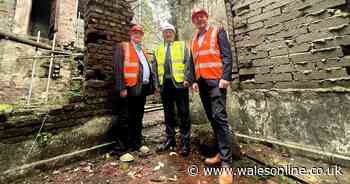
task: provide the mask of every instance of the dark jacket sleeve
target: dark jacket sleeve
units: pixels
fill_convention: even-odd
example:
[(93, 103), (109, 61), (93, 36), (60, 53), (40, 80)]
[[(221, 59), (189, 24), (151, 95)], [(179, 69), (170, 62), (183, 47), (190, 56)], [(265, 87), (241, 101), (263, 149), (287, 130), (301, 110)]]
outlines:
[(124, 58), (123, 49), (121, 44), (116, 44), (114, 50), (113, 59), (114, 67), (114, 71), (116, 86), (116, 90), (120, 91), (126, 89), (126, 87), (124, 81), (124, 74), (123, 70), (124, 64)]
[(194, 79), (194, 67), (193, 63), (190, 49), (186, 46), (185, 47), (185, 57), (184, 61), (185, 67), (185, 80), (191, 83), (193, 83)]
[(220, 49), (220, 53), (222, 58), (223, 66), (223, 72), (222, 79), (230, 81), (232, 81), (232, 77), (233, 61), (231, 46), (227, 36), (226, 31), (222, 28), (219, 29), (218, 40)]
[(156, 56), (157, 49), (156, 51), (155, 49), (153, 60), (151, 61), (152, 65), (152, 70), (154, 71), (152, 71), (154, 75), (154, 87), (156, 88), (160, 88), (159, 80), (158, 69), (157, 61), (155, 56)]

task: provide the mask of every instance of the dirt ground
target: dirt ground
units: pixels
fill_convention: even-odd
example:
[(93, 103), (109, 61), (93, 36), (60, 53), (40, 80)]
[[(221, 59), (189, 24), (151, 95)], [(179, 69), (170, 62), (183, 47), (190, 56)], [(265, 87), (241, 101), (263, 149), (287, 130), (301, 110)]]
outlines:
[[(131, 152), (135, 159), (134, 161), (126, 163), (120, 161), (118, 156), (112, 156), (108, 153), (103, 154), (91, 159), (73, 163), (53, 171), (43, 172), (35, 176), (30, 177), (23, 180), (14, 182), (20, 184), (107, 184), (166, 184), (170, 183), (179, 184), (217, 184), (218, 180), (217, 176), (203, 176), (202, 172), (195, 176), (189, 176), (188, 169), (193, 165), (197, 167), (200, 172), (204, 169), (203, 161), (205, 157), (198, 138), (193, 138), (191, 142), (192, 147), (190, 156), (184, 158), (178, 154), (179, 150), (175, 152), (167, 152), (159, 153), (155, 152), (156, 146), (164, 141), (165, 137), (164, 132), (164, 127), (162, 123), (158, 124), (153, 123), (162, 120), (162, 113), (154, 112), (145, 114), (144, 122), (151, 125), (144, 129), (143, 134), (150, 151), (147, 155), (143, 154), (139, 151)], [(287, 184), (278, 178), (251, 176), (241, 176), (236, 178), (238, 184), (278, 184), (276, 183)], [(247, 159), (243, 159), (234, 163), (234, 167), (251, 167), (258, 164)]]
[[(200, 172), (198, 176), (190, 176), (188, 173), (188, 168), (193, 165), (195, 165), (201, 170), (204, 166), (202, 162), (202, 157), (197, 150), (193, 150), (191, 155), (185, 159), (175, 152), (166, 152), (159, 154), (154, 152), (147, 156), (142, 155), (138, 152), (132, 152), (131, 154), (136, 157), (135, 161), (127, 163), (119, 161), (118, 157), (111, 157), (108, 153), (97, 158), (72, 164), (59, 169), (28, 178), (18, 183), (27, 184), (107, 184), (111, 183), (116, 184), (165, 184), (169, 183), (186, 184), (217, 184), (217, 177), (213, 176), (203, 176)], [(276, 183), (265, 178), (247, 177), (242, 176), (238, 178), (238, 184), (272, 184)], [(247, 163), (250, 161), (242, 161)]]

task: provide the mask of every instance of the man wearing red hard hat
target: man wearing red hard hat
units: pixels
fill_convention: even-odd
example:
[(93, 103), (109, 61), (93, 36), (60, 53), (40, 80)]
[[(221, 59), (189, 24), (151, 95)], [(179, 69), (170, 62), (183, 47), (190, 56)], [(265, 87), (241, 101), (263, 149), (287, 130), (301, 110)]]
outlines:
[(124, 151), (129, 149), (134, 150), (138, 150), (142, 144), (142, 123), (144, 112), (144, 107), (146, 100), (146, 96), (154, 93), (154, 85), (155, 75), (152, 70), (150, 61), (144, 49), (142, 48), (141, 43), (144, 33), (142, 27), (139, 25), (133, 25), (129, 31), (130, 41), (117, 44), (114, 50), (113, 62), (114, 64), (115, 90), (117, 94), (114, 102), (113, 103), (114, 108), (113, 108), (112, 112), (115, 118), (114, 124), (117, 124), (125, 128), (116, 133), (120, 133), (123, 145), (121, 146)]
[[(197, 29), (191, 44), (191, 48), (193, 60), (195, 80), (191, 88), (196, 92), (199, 92), (208, 120), (209, 119), (217, 141), (217, 149), (218, 153), (214, 157), (205, 159), (205, 164), (210, 165), (221, 164), (222, 168), (226, 171), (232, 170), (232, 164), (233, 156), (237, 159), (241, 159), (241, 151), (228, 120), (226, 108), (226, 97), (227, 89), (232, 80), (233, 59), (231, 47), (225, 31), (223, 27), (212, 26), (208, 24), (208, 13), (205, 9), (199, 8), (195, 8), (192, 12), (192, 21)], [(233, 172), (224, 172), (219, 178), (219, 184), (233, 184)]]
[(130, 36), (134, 35), (136, 33), (140, 33), (142, 38), (144, 34), (143, 29), (140, 25), (136, 24), (132, 26), (128, 33)]

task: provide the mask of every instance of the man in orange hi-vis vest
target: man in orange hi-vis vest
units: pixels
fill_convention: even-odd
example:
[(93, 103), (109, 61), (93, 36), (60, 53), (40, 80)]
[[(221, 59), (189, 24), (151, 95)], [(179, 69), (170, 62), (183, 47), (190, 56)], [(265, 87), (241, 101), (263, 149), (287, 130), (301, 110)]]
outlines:
[(113, 69), (115, 81), (114, 90), (116, 94), (113, 101), (112, 116), (112, 124), (114, 124), (116, 130), (115, 134), (119, 135), (118, 137), (123, 145), (119, 147), (122, 151), (130, 149), (133, 150), (138, 150), (142, 144), (142, 123), (144, 112), (144, 107), (147, 95), (153, 94), (154, 90), (154, 86), (155, 74), (152, 70), (150, 60), (141, 45), (141, 41), (144, 34), (142, 27), (134, 24), (128, 33), (130, 36), (131, 42), (123, 42), (115, 46), (113, 60), (114, 65)]
[(205, 164), (209, 165), (220, 164), (223, 169), (229, 172), (224, 172), (219, 178), (219, 184), (229, 184), (233, 183), (233, 173), (228, 171), (232, 169), (232, 156), (233, 154), (236, 160), (241, 158), (240, 148), (236, 140), (227, 118), (226, 105), (226, 97), (227, 89), (232, 79), (233, 59), (230, 44), (224, 29), (220, 27), (209, 26), (208, 21), (208, 14), (206, 10), (197, 8), (192, 10), (192, 21), (197, 29), (191, 44), (192, 50), (193, 63), (195, 71), (195, 81), (192, 86), (192, 88), (195, 92), (199, 91), (204, 108), (217, 140), (217, 149), (218, 153), (213, 157), (205, 160)]

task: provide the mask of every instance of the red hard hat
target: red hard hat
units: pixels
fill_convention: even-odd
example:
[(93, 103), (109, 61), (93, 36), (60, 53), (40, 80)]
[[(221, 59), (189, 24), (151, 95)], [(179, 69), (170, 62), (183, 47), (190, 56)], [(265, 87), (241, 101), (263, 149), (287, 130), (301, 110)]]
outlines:
[(203, 8), (194, 8), (192, 11), (192, 23), (197, 14), (202, 13), (204, 13), (208, 18), (208, 12)]
[(132, 26), (128, 33), (129, 34), (133, 32), (137, 32), (137, 31), (142, 33), (143, 34), (144, 34), (143, 29), (140, 25), (136, 24), (133, 26)]

